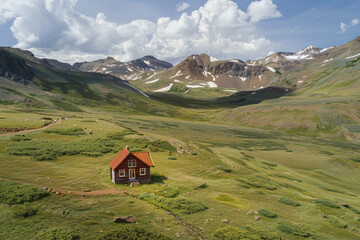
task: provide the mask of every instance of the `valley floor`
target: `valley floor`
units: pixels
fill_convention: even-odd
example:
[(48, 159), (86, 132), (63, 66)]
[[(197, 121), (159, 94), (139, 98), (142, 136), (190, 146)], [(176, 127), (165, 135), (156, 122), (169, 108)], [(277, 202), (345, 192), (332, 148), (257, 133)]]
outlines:
[[(36, 215), (19, 217), (14, 214), (21, 205), (13, 204), (0, 206), (0, 239), (35, 239), (44, 229), (65, 227), (76, 233), (81, 239), (99, 239), (110, 232), (132, 224), (112, 222), (114, 217), (133, 215), (138, 219), (134, 226), (158, 233), (173, 239), (360, 239), (360, 233), (360, 148), (357, 144), (293, 135), (288, 133), (235, 126), (229, 123), (223, 125), (206, 122), (185, 121), (164, 117), (146, 116), (105, 111), (90, 108), (83, 112), (46, 111), (33, 109), (33, 113), (26, 113), (20, 106), (0, 106), (0, 125), (21, 128), (42, 127), (44, 119), (63, 119), (52, 125), (46, 128), (20, 134), (25, 136), (0, 135), (0, 183), (11, 181), (33, 186), (49, 188), (59, 192), (31, 202), (30, 206), (36, 209)], [(127, 185), (113, 185), (110, 179), (108, 164), (126, 144), (135, 150), (149, 150), (156, 166), (152, 170), (152, 183), (131, 187)], [(4, 200), (9, 193), (0, 188), (0, 202)], [(48, 151), (53, 148), (57, 151)]]

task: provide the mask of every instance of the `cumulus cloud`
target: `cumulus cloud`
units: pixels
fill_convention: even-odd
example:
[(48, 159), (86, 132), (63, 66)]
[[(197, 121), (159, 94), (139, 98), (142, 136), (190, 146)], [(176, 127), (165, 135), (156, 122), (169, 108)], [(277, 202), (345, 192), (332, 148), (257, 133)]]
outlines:
[(351, 24), (346, 24), (343, 22), (340, 23), (340, 31), (341, 33), (345, 33), (350, 27), (353, 27), (359, 24), (360, 21), (356, 18), (354, 19), (349, 23)]
[(186, 2), (181, 2), (183, 3), (180, 3), (176, 5), (178, 13), (179, 12), (181, 12), (185, 10), (190, 7), (190, 4)]
[(351, 26), (355, 26), (359, 24), (359, 20), (356, 18), (351, 21)]
[(340, 29), (341, 33), (345, 33), (348, 27), (345, 23), (341, 22), (340, 25)]
[(108, 56), (112, 56), (121, 61), (127, 61), (150, 54), (165, 60), (179, 59), (194, 53), (207, 53), (220, 58), (242, 58), (246, 59), (264, 55), (272, 49), (272, 42), (264, 37), (258, 37), (254, 23), (265, 19), (282, 16), (271, 0), (264, 0), (252, 2), (246, 12), (240, 9), (236, 3), (230, 0), (209, 0), (202, 6), (189, 14), (183, 12), (179, 19), (172, 19), (168, 17), (161, 17), (155, 22), (144, 20), (137, 20), (124, 24), (117, 23), (108, 21), (103, 13), (98, 13), (96, 17), (89, 17), (75, 10), (76, 0), (24, 0), (20, 1), (3, 0), (0, 6), (0, 23), (12, 21), (11, 31), (17, 40), (15, 47), (32, 50), (38, 57), (51, 57), (65, 62), (88, 61)]
[(283, 16), (279, 13), (281, 12), (277, 10), (277, 6), (271, 1), (273, 0), (261, 0), (259, 1), (255, 1), (251, 2), (249, 6), (247, 11), (249, 16), (250, 17), (252, 22), (256, 22), (260, 21), (264, 19), (275, 18)]

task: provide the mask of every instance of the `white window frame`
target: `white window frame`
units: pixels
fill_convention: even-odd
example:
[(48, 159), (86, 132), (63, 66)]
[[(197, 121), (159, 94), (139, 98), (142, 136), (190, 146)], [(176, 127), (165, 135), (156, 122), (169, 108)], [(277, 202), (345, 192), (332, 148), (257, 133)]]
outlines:
[(128, 167), (136, 167), (136, 159), (131, 159), (129, 160), (128, 161)]
[(140, 168), (140, 175), (142, 176), (146, 175), (146, 168)]
[(135, 170), (137, 169), (133, 168), (130, 168), (129, 171), (129, 179), (136, 179), (136, 171)]
[(119, 172), (119, 177), (125, 177), (126, 175), (125, 169), (120, 169)]

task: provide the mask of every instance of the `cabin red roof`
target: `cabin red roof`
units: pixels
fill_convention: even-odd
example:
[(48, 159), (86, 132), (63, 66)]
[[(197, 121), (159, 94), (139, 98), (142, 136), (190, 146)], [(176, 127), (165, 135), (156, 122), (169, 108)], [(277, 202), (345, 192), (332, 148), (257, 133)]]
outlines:
[(150, 157), (150, 154), (147, 152), (136, 152), (132, 153), (136, 158), (143, 162), (150, 167), (154, 167), (153, 163)]
[(154, 167), (153, 163), (148, 152), (134, 152), (132, 153), (125, 148), (123, 148), (115, 157), (109, 164), (109, 165), (112, 169), (116, 169), (127, 157), (131, 154), (137, 159), (145, 163), (146, 165), (150, 167)]

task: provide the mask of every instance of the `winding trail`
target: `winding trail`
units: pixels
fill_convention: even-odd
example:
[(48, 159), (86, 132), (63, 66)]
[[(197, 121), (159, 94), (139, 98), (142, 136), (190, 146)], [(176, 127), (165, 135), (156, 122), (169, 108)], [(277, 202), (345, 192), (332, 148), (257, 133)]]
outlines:
[(37, 131), (44, 130), (51, 127), (56, 125), (60, 123), (61, 123), (61, 118), (59, 118), (55, 120), (49, 124), (45, 126), (38, 128), (29, 129), (15, 132), (11, 132), (5, 133), (0, 134), (0, 136), (10, 136), (20, 134), (33, 132)]

